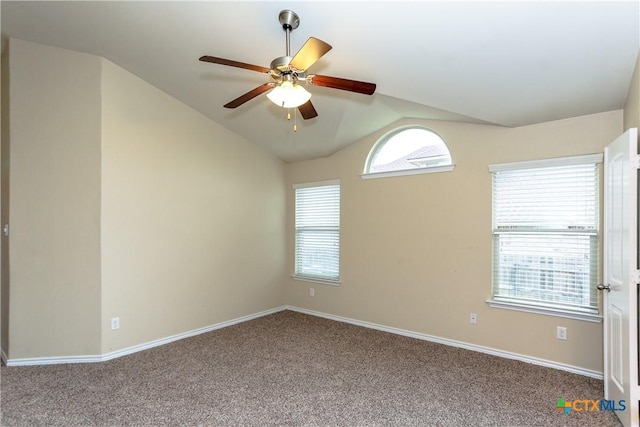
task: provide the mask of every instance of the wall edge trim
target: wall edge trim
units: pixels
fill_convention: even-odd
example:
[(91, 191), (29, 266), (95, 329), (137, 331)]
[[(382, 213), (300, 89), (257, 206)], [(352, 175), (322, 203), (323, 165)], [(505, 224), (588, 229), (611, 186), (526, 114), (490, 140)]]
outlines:
[(294, 306), (287, 305), (284, 309), (314, 316), (351, 324), (381, 331), (441, 344), (465, 349), (509, 359), (516, 360), (540, 366), (547, 367), (568, 372), (585, 376), (596, 379), (603, 380), (603, 372), (591, 370), (575, 366), (553, 361), (530, 356), (464, 342), (397, 328), (369, 322), (316, 311)]
[(6, 366), (29, 366), (79, 363), (94, 363), (107, 361), (163, 345), (176, 341), (216, 330), (286, 310), (286, 306), (281, 306), (275, 308), (237, 318), (178, 334), (136, 345), (119, 350), (99, 355), (82, 355), (74, 356), (44, 357), (13, 359), (7, 359), (3, 351), (2, 354)]
[(288, 310), (381, 331), (446, 345), (470, 350), (496, 356), (560, 370), (602, 380), (604, 373), (553, 361), (468, 343), (369, 322), (330, 314), (289, 305), (285, 305), (271, 309), (178, 334), (101, 355), (89, 355), (54, 357), (45, 357), (14, 359), (9, 359), (3, 350), (0, 355), (6, 366), (27, 366), (77, 363), (96, 363), (110, 360), (173, 342), (237, 324), (282, 311)]

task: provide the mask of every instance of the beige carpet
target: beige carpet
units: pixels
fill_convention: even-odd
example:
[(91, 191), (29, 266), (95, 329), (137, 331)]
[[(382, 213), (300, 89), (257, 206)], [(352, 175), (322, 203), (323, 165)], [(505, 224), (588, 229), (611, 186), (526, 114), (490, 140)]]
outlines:
[(560, 371), (359, 327), (289, 311), (268, 316), (103, 363), (28, 367), (1, 367), (0, 423), (4, 426), (566, 426), (619, 426), (614, 414), (609, 411), (564, 414), (554, 409), (559, 397), (569, 400), (602, 398), (602, 381)]

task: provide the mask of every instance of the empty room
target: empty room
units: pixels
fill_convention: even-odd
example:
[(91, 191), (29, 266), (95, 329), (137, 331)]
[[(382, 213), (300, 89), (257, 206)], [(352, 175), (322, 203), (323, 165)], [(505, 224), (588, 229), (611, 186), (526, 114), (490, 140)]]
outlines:
[(640, 105), (640, 3), (636, 1), (193, 1), (1, 1), (0, 8), (2, 41), (1, 96), (1, 164), (0, 423), (4, 426), (640, 426), (638, 192)]

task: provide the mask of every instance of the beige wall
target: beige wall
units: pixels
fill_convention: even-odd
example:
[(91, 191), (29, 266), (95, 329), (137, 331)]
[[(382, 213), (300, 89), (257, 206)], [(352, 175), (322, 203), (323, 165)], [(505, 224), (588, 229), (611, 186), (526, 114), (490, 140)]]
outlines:
[[(105, 353), (277, 307), (282, 305), (282, 278), (285, 273), (285, 193), (283, 164), (273, 156), (225, 129), (133, 75), (105, 60), (103, 64), (102, 85), (103, 130), (102, 135), (102, 349)], [(121, 317), (119, 331), (110, 331), (110, 317)]]
[(639, 53), (631, 82), (624, 109), (624, 130), (634, 127), (640, 128), (640, 51)]
[[(402, 120), (325, 159), (294, 163), (287, 166), (288, 212), (293, 212), (293, 184), (334, 179), (341, 179), (341, 286), (330, 286), (286, 279), (286, 303), (307, 309), (553, 361), (602, 372), (602, 324), (491, 308), (487, 306), (491, 282), (491, 180), (488, 164), (602, 152), (604, 147), (622, 132), (622, 111), (617, 111), (584, 117), (512, 129), (491, 126), (417, 120)], [(454, 172), (365, 180), (360, 178), (368, 152), (381, 135), (396, 127), (408, 124), (424, 125), (444, 137), (456, 166)], [(293, 272), (293, 217), (288, 215), (289, 272)], [(554, 337), (558, 325), (568, 327), (568, 341), (559, 341)], [(471, 312), (479, 313), (478, 325), (470, 325), (468, 319)], [(309, 287), (315, 287), (315, 297), (309, 297)]]
[[(11, 167), (9, 179), (11, 199), (10, 274), (9, 298), (3, 299), (3, 328), (3, 347), (10, 359), (100, 355), (282, 306), (282, 278), (285, 274), (285, 203), (284, 164), (269, 153), (231, 133), (157, 89), (102, 58), (12, 39), (10, 49)], [(110, 330), (110, 317), (120, 317), (120, 330)]]
[(98, 354), (100, 350), (99, 318), (100, 306), (100, 58), (12, 39), (10, 43), (10, 178), (10, 245), (9, 358)]

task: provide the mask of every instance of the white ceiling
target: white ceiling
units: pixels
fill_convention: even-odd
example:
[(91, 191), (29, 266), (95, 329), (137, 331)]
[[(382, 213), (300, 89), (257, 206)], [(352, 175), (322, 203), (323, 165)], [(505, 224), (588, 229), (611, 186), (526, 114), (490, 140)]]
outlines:
[[(287, 162), (326, 156), (404, 117), (439, 119), (510, 126), (519, 126), (623, 108), (640, 45), (640, 1), (627, 1), (513, 1), (509, 2), (451, 1), (394, 2), (390, 1), (286, 1), (107, 2), (1, 1), (3, 47), (8, 36), (102, 56), (137, 75), (239, 135), (264, 147)], [(285, 55), (285, 34), (277, 20), (280, 10), (291, 9), (300, 16), (300, 27), (291, 33), (291, 50), (294, 54), (311, 35), (334, 46), (309, 72), (377, 83), (376, 95), (368, 96), (309, 85), (318, 117), (304, 122), (298, 116), (298, 131), (294, 133), (284, 110), (275, 106), (263, 95), (232, 111), (222, 105), (270, 79), (265, 74), (197, 61), (206, 54), (267, 67), (274, 58)]]

